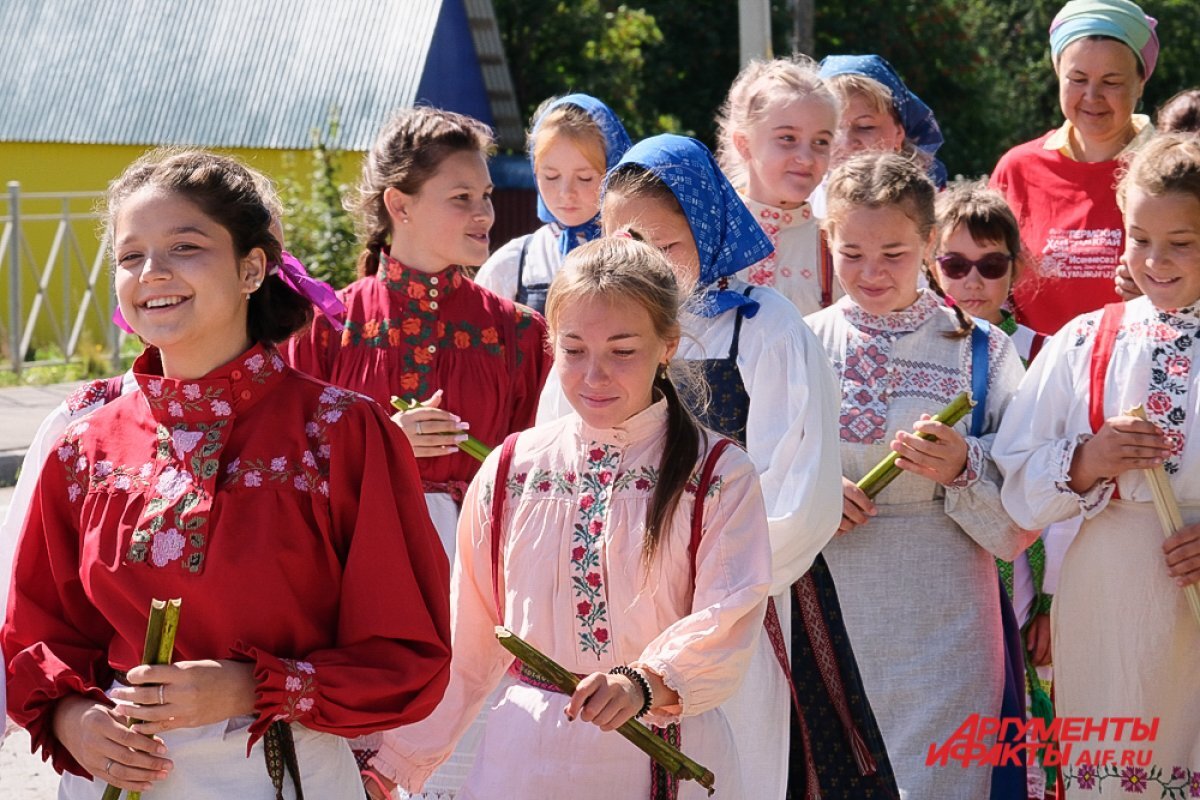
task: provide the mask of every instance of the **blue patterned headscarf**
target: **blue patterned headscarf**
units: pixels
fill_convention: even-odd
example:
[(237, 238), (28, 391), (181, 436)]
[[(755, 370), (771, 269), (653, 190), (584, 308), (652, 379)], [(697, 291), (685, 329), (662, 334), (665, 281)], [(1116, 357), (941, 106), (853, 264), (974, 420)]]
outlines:
[[(547, 107), (534, 125), (533, 134), (530, 138), (530, 161), (536, 173), (533, 152), (533, 146), (541, 120), (551, 111), (563, 105), (575, 106), (587, 113), (601, 132), (605, 141), (606, 171), (611, 170), (630, 147), (631, 141), (621, 122), (613, 111), (601, 101), (587, 94), (577, 93), (560, 98)], [(583, 225), (567, 227), (555, 218), (538, 193), (537, 216), (543, 223), (558, 223), (563, 229), (559, 241), (560, 252), (565, 254), (583, 242), (598, 238), (601, 234), (598, 214)]]
[(820, 76), (825, 79), (844, 74), (854, 74), (873, 79), (888, 88), (892, 96), (894, 108), (900, 120), (907, 139), (931, 158), (929, 174), (939, 189), (946, 186), (948, 174), (944, 165), (933, 156), (944, 143), (944, 138), (933, 112), (917, 95), (908, 89), (890, 63), (880, 56), (872, 55), (834, 55), (825, 57), (820, 63)]
[(697, 140), (679, 135), (664, 134), (645, 139), (635, 145), (622, 157), (616, 168), (630, 163), (646, 169), (665, 183), (675, 196), (688, 222), (699, 254), (700, 272), (695, 300), (689, 309), (706, 317), (714, 317), (732, 308), (745, 306), (745, 315), (751, 317), (758, 311), (758, 303), (739, 292), (724, 288), (722, 280), (762, 260), (773, 252), (773, 246), (719, 167), (709, 149)]

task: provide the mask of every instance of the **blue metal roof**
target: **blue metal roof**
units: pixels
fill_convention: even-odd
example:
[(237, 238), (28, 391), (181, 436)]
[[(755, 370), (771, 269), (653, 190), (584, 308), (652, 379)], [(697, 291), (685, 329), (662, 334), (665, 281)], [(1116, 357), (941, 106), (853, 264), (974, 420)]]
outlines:
[(9, 0), (0, 0), (0, 141), (12, 141), (303, 149), (311, 145), (311, 130), (323, 128), (336, 107), (340, 120), (339, 147), (364, 151), (392, 110), (425, 101), (494, 122), (462, 0)]

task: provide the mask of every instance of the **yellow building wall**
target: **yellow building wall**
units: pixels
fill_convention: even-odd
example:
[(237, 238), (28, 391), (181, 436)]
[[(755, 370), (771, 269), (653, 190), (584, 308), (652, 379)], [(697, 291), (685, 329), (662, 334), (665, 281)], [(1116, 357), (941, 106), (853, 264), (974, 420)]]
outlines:
[[(19, 182), (21, 194), (53, 192), (101, 192), (133, 161), (151, 148), (147, 146), (8, 142), (0, 142), (0, 190), (6, 200), (0, 202), (0, 218), (10, 214), (8, 182)], [(83, 295), (86, 278), (99, 249), (99, 219), (77, 219), (70, 225), (78, 243), (79, 257), (71, 250), (60, 254), (48, 285), (49, 302), (44, 304), (30, 347), (45, 352), (46, 346), (68, 336)], [(27, 259), (20, 273), (22, 317), (27, 319), (58, 228), (58, 221), (31, 219), (27, 216), (60, 215), (63, 202), (22, 198), (21, 207), (24, 231), (34, 267), (30, 270)], [(312, 168), (309, 151), (218, 149), (242, 160), (280, 183), (285, 176), (305, 187)], [(10, 252), (0, 253), (0, 324), (3, 329), (0, 369), (9, 361)], [(100, 302), (103, 312), (89, 311), (81, 343), (105, 343), (111, 310), (109, 282), (105, 274), (100, 282), (106, 287)], [(345, 153), (339, 182), (353, 184), (361, 167), (361, 154)], [(70, 210), (78, 215), (97, 210), (97, 199), (83, 198), (70, 201)]]

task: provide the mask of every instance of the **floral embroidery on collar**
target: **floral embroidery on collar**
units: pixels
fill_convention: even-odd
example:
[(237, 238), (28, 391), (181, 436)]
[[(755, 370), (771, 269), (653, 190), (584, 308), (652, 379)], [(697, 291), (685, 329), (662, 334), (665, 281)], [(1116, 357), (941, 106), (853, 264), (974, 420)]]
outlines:
[[(772, 253), (762, 260), (748, 268), (746, 275), (747, 282), (753, 285), (774, 287), (778, 277), (791, 278), (794, 268), (790, 265), (778, 265), (781, 230), (811, 223), (813, 219), (811, 207), (806, 201), (796, 209), (786, 210), (760, 203), (743, 196), (743, 200), (774, 247)], [(801, 275), (806, 279), (810, 279), (814, 276), (813, 265), (800, 268)]]
[(446, 297), (462, 285), (463, 279), (461, 268), (455, 265), (450, 266), (438, 273), (426, 273), (406, 266), (385, 252), (381, 252), (379, 268), (375, 276), (386, 285), (389, 290), (400, 292), (420, 305), (420, 301), (425, 300), (427, 305), (431, 303), (436, 311), (437, 301)]
[(163, 377), (157, 351), (149, 349), (135, 362), (135, 376), (157, 424), (154, 459), (135, 470), (102, 462), (94, 467), (93, 484), (109, 484), (118, 490), (143, 489), (148, 499), (134, 528), (125, 558), (127, 563), (149, 563), (159, 569), (177, 561), (190, 573), (202, 573), (207, 546), (209, 518), (219, 472), (220, 456), (230, 436), (232, 422), (238, 412), (249, 408), (283, 377), (286, 367), (277, 353), (257, 344), (237, 359), (198, 379), (178, 380)]
[(244, 486), (250, 489), (265, 486), (291, 486), (299, 491), (314, 492), (327, 498), (329, 494), (328, 476), (331, 451), (328, 435), (329, 427), (338, 421), (347, 408), (361, 399), (356, 393), (328, 385), (322, 391), (317, 409), (304, 427), (309, 446), (303, 453), (299, 464), (291, 461), (285, 456), (246, 458), (235, 458), (226, 465), (225, 472), (220, 479), (220, 487)]

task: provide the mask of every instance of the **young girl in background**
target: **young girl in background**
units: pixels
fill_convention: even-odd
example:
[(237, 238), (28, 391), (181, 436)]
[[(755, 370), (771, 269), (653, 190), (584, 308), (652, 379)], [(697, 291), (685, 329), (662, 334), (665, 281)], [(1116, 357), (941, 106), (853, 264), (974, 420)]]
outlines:
[[(681, 298), (669, 265), (654, 248), (625, 237), (594, 241), (572, 252), (552, 285), (546, 306), (554, 343), (555, 371), (573, 413), (513, 437), (489, 458), (472, 484), (465, 502), (453, 579), (453, 658), (447, 698), (427, 721), (388, 734), (374, 764), (384, 775), (417, 792), (507, 671), (513, 677), (491, 713), (475, 766), (460, 796), (600, 800), (707, 796), (699, 784), (680, 781), (674, 794), (641, 752), (612, 731), (635, 715), (661, 730), (716, 775), (717, 798), (758, 797), (752, 786), (744, 794), (733, 740), (720, 706), (739, 685), (759, 634), (772, 572), (766, 518), (754, 465), (744, 452), (701, 427), (681, 401), (670, 376), (682, 333), (677, 315)], [(560, 694), (500, 646), (493, 632), (502, 624), (583, 679), (573, 695)]]
[(606, 171), (613, 167), (632, 143), (616, 114), (600, 100), (585, 94), (573, 94), (545, 101), (535, 113), (528, 139), (529, 153), (538, 192), (538, 218), (546, 224), (533, 233), (516, 238), (499, 248), (484, 264), (475, 278), (475, 282), (503, 297), (511, 298), (542, 313), (549, 285), (566, 255), (574, 248), (599, 236), (600, 188)]
[[(939, 234), (937, 252), (927, 275), (930, 286), (938, 286), (948, 299), (976, 319), (999, 328), (1010, 337), (1025, 365), (1039, 352), (1046, 337), (1018, 323), (1006, 307), (1023, 257), (1018, 225), (1002, 194), (981, 183), (964, 181), (951, 184), (947, 190), (938, 195), (935, 204)], [(1046, 590), (1047, 552), (1043, 537), (1056, 536), (1053, 525), (1014, 561), (996, 560), (1022, 634), (1026, 681), (1025, 694), (1027, 710), (1049, 714), (1050, 610), (1052, 595)], [(1027, 797), (1041, 800), (1045, 796), (1046, 773), (1034, 759), (1027, 764)]]
[[(411, 442), (420, 468), (427, 506), (448, 555), (453, 556), (459, 505), (481, 463), (455, 446), (470, 433), (489, 447), (533, 423), (538, 397), (550, 363), (541, 316), (470, 281), (462, 268), (482, 263), (488, 253), (488, 234), (494, 218), (486, 159), (493, 142), (487, 127), (472, 118), (422, 106), (401, 112), (383, 128), (365, 161), (355, 206), (367, 243), (358, 263), (361, 278), (339, 293), (346, 307), (345, 329), (339, 333), (321, 319), (291, 344), (290, 357), (296, 366), (332, 383), (360, 392), (389, 408), (392, 395), (423, 405), (392, 416)], [(442, 772), (429, 782), (430, 800), (451, 796), (465, 778), (482, 725), (482, 718)], [(361, 762), (366, 763), (376, 742), (368, 738), (355, 744)]]
[[(9, 659), (9, 712), (64, 775), (59, 798), (100, 798), (105, 785), (188, 798), (276, 798), (286, 781), (314, 796), (353, 800), (363, 791), (346, 738), (423, 719), (443, 696), (449, 665), (448, 568), (427, 514), (412, 504), (422, 491), (410, 447), (377, 405), (289, 369), (273, 348), (312, 318), (308, 285), (282, 257), (269, 209), (250, 172), (228, 157), (190, 151), (146, 156), (128, 169), (107, 191), (107, 221), (118, 301), (129, 326), (149, 345), (132, 368), (139, 387), (69, 425), (42, 469), (18, 549), (8, 610), (0, 641)], [(140, 667), (150, 601), (176, 597), (184, 600), (173, 665)]]
[[(702, 370), (710, 397), (692, 393), (687, 400), (711, 428), (744, 444), (760, 473), (769, 518), (774, 569), (766, 635), (761, 637), (744, 686), (724, 707), (733, 727), (745, 783), (761, 798), (782, 798), (789, 789), (796, 797), (819, 791), (823, 797), (867, 798), (896, 796), (891, 773), (838, 616), (837, 595), (819, 552), (835, 530), (840, 469), (834, 444), (836, 390), (828, 362), (795, 308), (773, 289), (749, 286), (734, 276), (769, 252), (771, 245), (706, 148), (694, 139), (664, 134), (636, 144), (606, 179), (602, 218), (607, 232), (630, 229), (665, 252), (689, 298), (683, 317), (684, 338), (679, 353)], [(818, 662), (838, 666), (827, 685), (817, 666)], [(792, 717), (789, 735), (789, 700), (798, 699), (803, 716)]]
[[(987, 366), (973, 364), (972, 322), (958, 309), (947, 309), (934, 291), (919, 289), (918, 278), (935, 245), (934, 186), (909, 157), (877, 153), (856, 156), (834, 170), (828, 181), (828, 229), (836, 271), (847, 295), (834, 306), (807, 318), (840, 376), (844, 507), (840, 534), (822, 551), (840, 588), (845, 622), (902, 791), (912, 798), (988, 797), (991, 769), (926, 766), (929, 744), (944, 742), (972, 714), (997, 717), (1004, 680), (1000, 595), (994, 557), (1013, 560), (1033, 537), (1014, 526), (1001, 509), (999, 475), (989, 457), (991, 440), (1023, 370), (1009, 337), (995, 334), (986, 339)], [(968, 436), (970, 417), (952, 428), (929, 419), (960, 392), (971, 389), (974, 369), (986, 369), (987, 393), (979, 436)], [(899, 452), (903, 473), (872, 502), (854, 483), (891, 451)], [(918, 438), (915, 433), (931, 434), (933, 442)]]
[(819, 77), (815, 62), (803, 56), (766, 62), (753, 61), (742, 70), (730, 90), (718, 120), (720, 125), (718, 161), (773, 245), (774, 252), (738, 274), (750, 284), (773, 287), (794, 303), (803, 315), (817, 311), (841, 296), (817, 220), (807, 200), (826, 174), (838, 122), (839, 102)]
[[(1158, 724), (1154, 741), (1139, 741), (1109, 728), (1105, 747), (1138, 751), (1135, 764), (1070, 765), (1063, 768), (1069, 798), (1173, 796), (1200, 793), (1200, 623), (1190, 611), (1182, 588), (1200, 582), (1200, 471), (1196, 435), (1197, 334), (1200, 324), (1200, 140), (1185, 134), (1160, 134), (1137, 153), (1117, 190), (1126, 225), (1125, 261), (1144, 296), (1076, 318), (1050, 340), (1024, 380), (995, 443), (994, 456), (1005, 474), (1004, 503), (1018, 523), (1034, 529), (1082, 514), (1086, 521), (1066, 552), (1052, 610), (1057, 714), (1077, 718), (1131, 717)], [(1143, 469), (1163, 467), (1181, 508), (1185, 527), (1165, 540)], [(1143, 404), (1149, 422), (1127, 415), (1128, 410)]]
[(492, 447), (510, 433), (531, 426), (549, 362), (542, 317), (471, 282), (462, 267), (480, 264), (487, 256), (488, 236), (494, 217), (486, 159), (493, 142), (485, 125), (469, 117), (425, 107), (402, 111), (382, 129), (365, 161), (355, 207), (367, 240), (358, 264), (361, 278), (339, 293), (346, 307), (345, 329), (339, 332), (319, 318), (308, 332), (290, 343), (289, 356), (295, 366), (331, 383), (360, 392), (389, 408), (392, 395), (425, 405), (394, 416), (412, 444), (420, 466), (428, 508), (448, 553), (452, 556), (459, 501), (480, 463), (455, 446), (469, 433)]
[[(925, 168), (938, 189), (944, 188), (948, 177), (946, 168), (935, 155), (945, 141), (932, 110), (914, 93), (909, 90), (891, 64), (878, 55), (830, 55), (820, 61), (820, 75), (841, 102), (841, 118), (832, 160), (835, 166), (856, 154), (864, 152), (895, 152), (911, 155)], [(825, 186), (815, 191), (811, 200), (815, 213), (823, 219), (826, 214)]]

